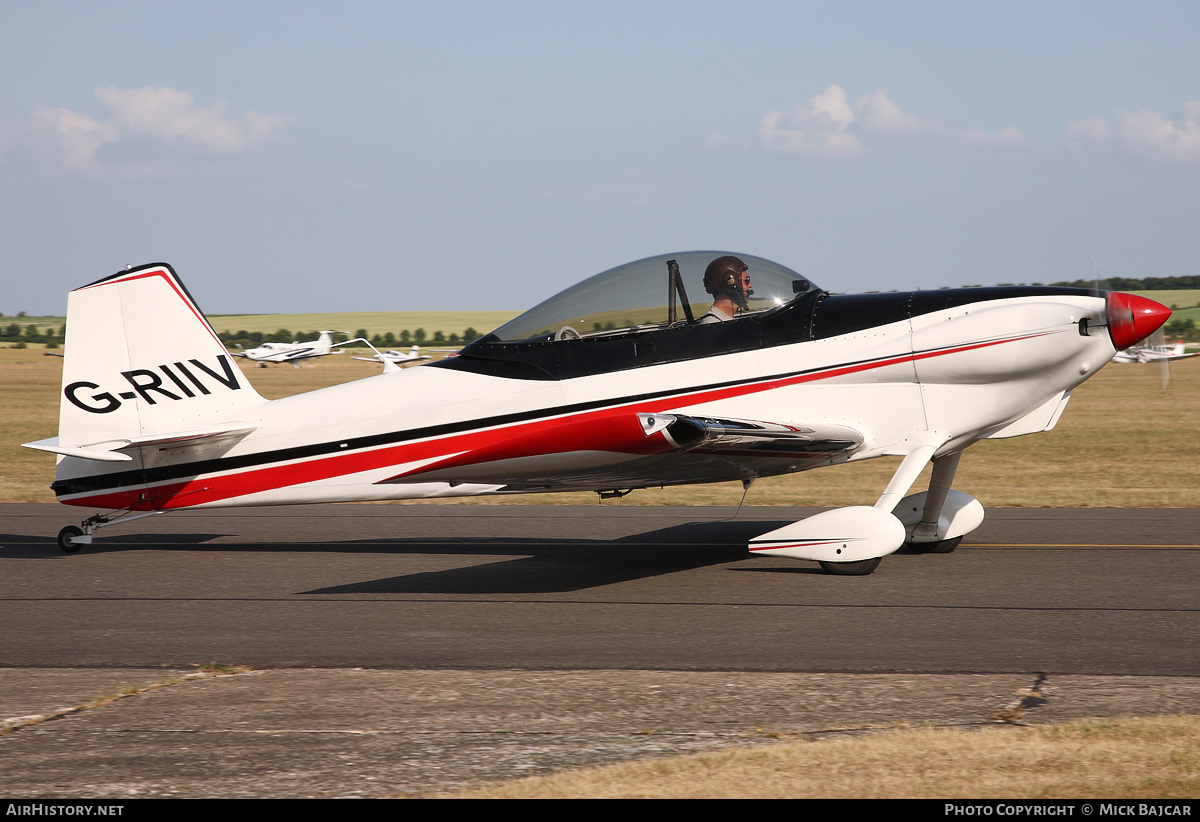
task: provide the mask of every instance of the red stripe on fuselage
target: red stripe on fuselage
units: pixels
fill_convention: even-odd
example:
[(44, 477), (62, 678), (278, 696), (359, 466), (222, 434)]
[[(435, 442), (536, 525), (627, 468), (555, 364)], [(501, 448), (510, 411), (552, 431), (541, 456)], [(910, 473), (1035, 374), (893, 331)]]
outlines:
[[(531, 456), (567, 450), (614, 450), (627, 453), (662, 453), (660, 449), (641, 434), (640, 426), (632, 415), (637, 412), (662, 413), (683, 404), (701, 404), (821, 380), (1038, 337), (1052, 332), (1039, 333), (906, 354), (751, 383), (681, 393), (675, 397), (622, 403), (609, 408), (444, 437), (263, 468), (254, 468), (222, 476), (212, 475), (140, 489), (122, 490), (62, 501), (74, 505), (141, 510), (163, 510), (186, 507), (423, 460), (447, 458), (399, 476), (413, 476), (415, 482), (423, 471), (522, 456)], [(646, 441), (645, 450), (634, 448), (630, 425), (639, 425), (638, 435)]]

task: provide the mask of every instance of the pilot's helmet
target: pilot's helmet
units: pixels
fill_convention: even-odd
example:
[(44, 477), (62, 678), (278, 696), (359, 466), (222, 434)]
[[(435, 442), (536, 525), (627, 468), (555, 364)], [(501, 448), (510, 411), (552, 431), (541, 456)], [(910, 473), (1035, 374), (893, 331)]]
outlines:
[(740, 274), (748, 270), (748, 266), (738, 257), (731, 255), (727, 255), (716, 258), (707, 266), (704, 276), (704, 288), (709, 294), (730, 293), (736, 296), (735, 302), (743, 309), (748, 306), (747, 294), (743, 293)]

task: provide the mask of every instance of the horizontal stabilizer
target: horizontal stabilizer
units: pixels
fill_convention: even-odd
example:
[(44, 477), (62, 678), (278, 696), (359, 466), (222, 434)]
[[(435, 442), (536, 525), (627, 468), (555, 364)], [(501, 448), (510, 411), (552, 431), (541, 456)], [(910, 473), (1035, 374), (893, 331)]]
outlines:
[(236, 439), (258, 429), (257, 423), (235, 422), (200, 429), (123, 438), (113, 438), (72, 445), (62, 445), (58, 437), (22, 444), (26, 447), (77, 458), (107, 462), (130, 461), (132, 456), (120, 452), (127, 449), (158, 446), (164, 448), (190, 446), (202, 441), (210, 442), (222, 439)]
[(133, 460), (130, 455), (103, 448), (84, 446), (65, 446), (60, 444), (58, 437), (21, 444), (25, 447), (75, 458), (97, 461), (110, 462), (123, 462)]

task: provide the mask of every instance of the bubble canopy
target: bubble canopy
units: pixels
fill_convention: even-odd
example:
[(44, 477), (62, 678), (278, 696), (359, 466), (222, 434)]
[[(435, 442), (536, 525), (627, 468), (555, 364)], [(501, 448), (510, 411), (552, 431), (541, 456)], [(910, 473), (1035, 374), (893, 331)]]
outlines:
[[(555, 295), (495, 330), (489, 338), (501, 342), (583, 338), (646, 331), (694, 322), (709, 310), (713, 297), (705, 292), (703, 280), (706, 267), (714, 260), (731, 253), (720, 251), (691, 251), (655, 256), (622, 265), (591, 277)], [(794, 271), (771, 261), (751, 255), (734, 254), (747, 265), (753, 292), (748, 299), (748, 308), (735, 314), (734, 321), (781, 307), (816, 289), (812, 283)], [(672, 262), (677, 266), (680, 278), (674, 279)]]

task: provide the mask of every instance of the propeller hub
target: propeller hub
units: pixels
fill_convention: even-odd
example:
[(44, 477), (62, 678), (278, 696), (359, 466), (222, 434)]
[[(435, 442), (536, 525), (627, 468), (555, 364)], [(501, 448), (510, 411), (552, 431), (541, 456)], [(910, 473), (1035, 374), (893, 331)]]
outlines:
[(1108, 292), (1106, 300), (1106, 315), (1111, 339), (1116, 350), (1120, 351), (1128, 348), (1149, 336), (1166, 322), (1172, 313), (1169, 308), (1153, 300), (1136, 295), (1119, 292)]

